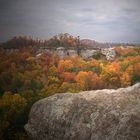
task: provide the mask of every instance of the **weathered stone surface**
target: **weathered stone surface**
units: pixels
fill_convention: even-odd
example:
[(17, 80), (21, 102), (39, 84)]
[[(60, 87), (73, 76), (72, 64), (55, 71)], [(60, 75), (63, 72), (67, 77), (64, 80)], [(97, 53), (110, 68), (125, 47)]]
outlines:
[(86, 49), (88, 50), (81, 50), (81, 54), (80, 55), (84, 58), (92, 58), (94, 56), (92, 55), (96, 55), (95, 54), (100, 52), (101, 51), (97, 50), (92, 49), (94, 50), (90, 50)]
[(114, 60), (116, 55), (116, 50), (115, 52), (114, 48), (104, 48), (106, 49), (101, 49), (101, 53), (106, 56), (106, 59), (109, 60)]
[(104, 89), (106, 90), (87, 91), (76, 94), (69, 93), (63, 94), (57, 94), (39, 101), (34, 104), (31, 110), (28, 123), (24, 126), (30, 138), (34, 140), (140, 140), (140, 83), (128, 88), (121, 88), (117, 90), (110, 90)]

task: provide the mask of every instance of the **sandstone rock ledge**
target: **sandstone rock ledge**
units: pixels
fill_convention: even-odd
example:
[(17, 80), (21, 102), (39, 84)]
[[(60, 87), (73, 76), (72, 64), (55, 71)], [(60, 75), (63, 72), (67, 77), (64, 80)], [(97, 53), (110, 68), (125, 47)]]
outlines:
[(29, 122), (25, 125), (25, 129), (31, 139), (36, 140), (140, 140), (140, 83), (139, 83), (131, 87), (126, 88), (122, 88), (115, 90), (110, 90), (104, 89), (106, 90), (87, 91), (76, 94), (73, 93), (57, 94), (41, 100), (37, 102), (33, 105), (29, 117)]

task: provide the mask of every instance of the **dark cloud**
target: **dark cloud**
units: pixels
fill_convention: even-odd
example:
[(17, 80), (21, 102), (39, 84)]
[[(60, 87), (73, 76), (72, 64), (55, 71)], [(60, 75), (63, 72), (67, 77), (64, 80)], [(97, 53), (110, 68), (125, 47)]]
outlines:
[(140, 26), (139, 28), (140, 22), (140, 0), (107, 0), (109, 1), (101, 0), (23, 0), (0, 0), (0, 41), (4, 41), (16, 35), (30, 35), (34, 37), (44, 38), (48, 38), (56, 34), (63, 32), (67, 32), (73, 35), (79, 35), (83, 38), (89, 38), (104, 42), (108, 41), (123, 42), (135, 42), (140, 43)]

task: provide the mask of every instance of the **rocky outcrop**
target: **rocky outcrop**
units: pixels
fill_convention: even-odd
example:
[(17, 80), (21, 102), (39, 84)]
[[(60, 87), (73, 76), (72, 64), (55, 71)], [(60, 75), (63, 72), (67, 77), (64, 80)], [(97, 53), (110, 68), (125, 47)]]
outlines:
[[(51, 54), (55, 53), (56, 54), (62, 59), (65, 57), (69, 56), (74, 57), (78, 56), (77, 50), (75, 49), (66, 49), (63, 47), (58, 47), (58, 48), (54, 50), (55, 49), (48, 49), (44, 48), (38, 49), (37, 53), (36, 57), (37, 56), (45, 52), (47, 52)], [(98, 53), (100, 53), (100, 50), (96, 49), (97, 50), (93, 49), (81, 49), (79, 54), (82, 58), (86, 59), (90, 58), (94, 58), (92, 57)]]
[(106, 49), (101, 49), (101, 53), (106, 56), (106, 59), (109, 60), (114, 60), (116, 55), (116, 53), (114, 49), (115, 48), (104, 48)]
[(94, 50), (90, 49), (92, 50), (86, 49), (88, 50), (81, 50), (81, 54), (79, 55), (83, 56), (81, 57), (86, 59), (89, 58), (93, 58), (94, 55), (98, 53), (100, 53), (100, 51), (98, 50)]
[(37, 102), (33, 105), (29, 117), (29, 122), (25, 125), (25, 129), (31, 139), (36, 140), (139, 140), (140, 138), (140, 83), (133, 86), (126, 88), (121, 88), (116, 90), (110, 89), (111, 90), (103, 89), (105, 90), (87, 91), (79, 93), (73, 93), (57, 94), (41, 100)]

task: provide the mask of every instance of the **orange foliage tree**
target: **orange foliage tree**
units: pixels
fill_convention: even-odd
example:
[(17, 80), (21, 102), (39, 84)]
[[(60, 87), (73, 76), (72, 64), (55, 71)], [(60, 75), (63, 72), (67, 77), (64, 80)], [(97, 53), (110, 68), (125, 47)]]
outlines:
[(75, 78), (76, 82), (79, 83), (80, 86), (82, 90), (88, 90), (102, 88), (103, 87), (103, 83), (101, 79), (96, 75), (98, 74), (96, 74), (91, 71), (85, 72), (87, 71), (80, 71)]

